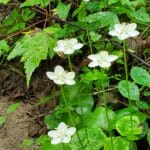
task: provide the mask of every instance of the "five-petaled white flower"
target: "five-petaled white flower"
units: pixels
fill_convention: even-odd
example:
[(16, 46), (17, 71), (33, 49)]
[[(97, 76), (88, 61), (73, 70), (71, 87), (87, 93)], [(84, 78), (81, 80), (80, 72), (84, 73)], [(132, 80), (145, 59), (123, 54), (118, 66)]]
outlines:
[(111, 62), (117, 59), (118, 57), (115, 55), (109, 55), (107, 51), (101, 51), (97, 54), (93, 54), (88, 56), (88, 58), (93, 62), (90, 62), (88, 66), (90, 67), (94, 67), (99, 66), (103, 68), (106, 68), (111, 66)]
[(89, 2), (91, 0), (82, 0), (85, 2)]
[(129, 24), (125, 23), (121, 23), (123, 24), (117, 24), (114, 26), (114, 30), (110, 31), (109, 34), (109, 35), (113, 36), (117, 36), (119, 38), (117, 39), (124, 40), (130, 37), (134, 37), (140, 34), (139, 33), (136, 29), (137, 27), (138, 26), (134, 23)]
[(54, 51), (60, 53), (58, 52), (69, 55), (70, 54), (74, 53), (74, 51), (78, 50), (83, 47), (83, 44), (78, 42), (79, 41), (75, 38), (73, 38), (69, 39), (61, 40), (57, 41), (57, 45), (54, 49)]
[(73, 127), (68, 128), (68, 126), (63, 122), (62, 122), (57, 126), (59, 127), (55, 128), (57, 130), (53, 130), (48, 132), (48, 136), (52, 138), (51, 143), (54, 144), (65, 143), (69, 143), (71, 139), (71, 137), (74, 133), (75, 135), (76, 129), (77, 128)]
[(75, 84), (74, 77), (75, 77), (75, 73), (73, 72), (69, 72), (65, 71), (63, 67), (59, 65), (57, 65), (54, 70), (54, 72), (46, 72), (47, 77), (51, 80), (53, 80), (56, 84), (61, 85), (66, 84), (67, 85), (71, 85)]

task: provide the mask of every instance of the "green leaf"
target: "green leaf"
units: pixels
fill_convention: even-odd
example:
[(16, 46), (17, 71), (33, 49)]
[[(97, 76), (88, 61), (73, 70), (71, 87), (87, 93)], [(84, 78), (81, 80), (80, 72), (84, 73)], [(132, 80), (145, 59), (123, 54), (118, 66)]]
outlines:
[[(86, 123), (88, 127), (100, 128), (104, 130), (105, 130), (109, 131), (108, 130), (113, 128), (114, 124), (115, 114), (112, 110), (108, 109), (107, 112), (106, 111), (106, 109), (102, 107), (99, 107), (95, 109), (93, 113), (90, 114), (92, 115), (89, 115), (85, 121), (85, 123)], [(106, 112), (108, 115), (109, 121), (109, 126), (108, 128), (108, 123)]]
[(104, 27), (108, 26), (112, 26), (117, 23), (119, 23), (119, 21), (117, 15), (114, 13), (109, 11), (103, 12), (105, 11), (101, 12), (98, 12), (91, 14), (86, 17), (87, 22), (92, 23), (93, 22), (97, 22), (97, 21), (101, 22), (101, 26)]
[(102, 36), (97, 33), (93, 31), (92, 30), (89, 34), (92, 41), (93, 42), (94, 42), (98, 41), (101, 37)]
[(0, 116), (0, 126), (2, 126), (6, 121), (6, 117), (2, 116)]
[(9, 34), (17, 31), (25, 28), (25, 23), (24, 22), (20, 22), (20, 23), (15, 24), (13, 27), (8, 30), (7, 34)]
[(0, 58), (1, 56), (2, 55), (8, 52), (10, 49), (9, 44), (8, 46), (7, 41), (3, 40), (0, 40)]
[(20, 7), (26, 7), (30, 6), (39, 5), (42, 7), (44, 7), (48, 5), (50, 1), (51, 0), (43, 0), (45, 1), (41, 0), (28, 0), (30, 1), (26, 1), (22, 3)]
[(40, 150), (60, 150), (58, 149), (62, 150), (60, 149), (67, 150), (71, 150), (70, 146), (68, 145), (70, 144), (55, 144), (57, 145), (51, 144), (50, 137), (49, 137), (46, 135), (41, 135), (37, 140), (36, 142), (39, 146), (40, 144)]
[(71, 9), (71, 4), (66, 5), (61, 2), (59, 2), (56, 9), (57, 9), (57, 12), (60, 19), (65, 20), (66, 20), (69, 13), (70, 7)]
[(150, 16), (146, 11), (144, 7), (140, 7), (137, 11), (129, 9), (126, 9), (126, 12), (129, 17), (133, 20), (139, 23), (146, 23), (146, 24), (150, 23)]
[(12, 113), (16, 111), (20, 105), (20, 103), (15, 103), (11, 104), (9, 107), (8, 105), (7, 112), (8, 113)]
[(22, 146), (25, 147), (31, 147), (33, 144), (33, 139), (24, 139), (22, 143)]
[(85, 149), (83, 150), (99, 150), (103, 147), (106, 136), (103, 131), (99, 128), (84, 128), (80, 130), (79, 129), (78, 134), (80, 138), (80, 140), (79, 139), (76, 133), (72, 138), (71, 143), (70, 141), (70, 146), (72, 149), (73, 150), (79, 150), (83, 149), (81, 146), (80, 142), (81, 141), (84, 148)]
[(125, 150), (130, 150), (130, 144), (128, 140), (126, 138), (122, 137), (112, 137), (112, 140), (109, 136), (109, 138), (106, 138), (104, 145), (104, 150), (122, 150), (120, 149)]
[[(77, 113), (81, 115), (88, 113), (90, 113), (93, 107), (94, 103), (93, 97), (89, 94), (91, 91), (91, 87), (88, 86), (88, 85), (81, 83), (76, 83), (75, 85), (71, 86), (67, 86), (63, 87), (63, 91), (65, 98), (67, 101), (68, 105), (75, 107)], [(61, 103), (64, 104), (64, 98), (62, 94), (62, 92), (60, 96)]]
[(143, 101), (139, 100), (137, 102), (136, 100), (136, 105), (141, 109), (146, 110), (150, 110), (150, 104), (147, 103)]
[(8, 0), (0, 0), (0, 3), (5, 4), (6, 4), (10, 1)]
[(150, 75), (146, 70), (141, 67), (132, 67), (131, 72), (131, 77), (134, 81), (134, 82), (144, 86), (149, 86), (150, 88)]
[(23, 9), (21, 13), (22, 19), (26, 22), (34, 18), (36, 14), (35, 12), (30, 10), (29, 8), (24, 8), (26, 9)]
[(147, 140), (150, 146), (150, 128), (147, 133)]
[(118, 89), (122, 96), (123, 96), (129, 99), (129, 96), (131, 100), (139, 100), (139, 96), (140, 94), (138, 86), (134, 83), (129, 81), (128, 82), (125, 80), (121, 80), (118, 84)]
[[(135, 140), (139, 139), (139, 135), (141, 134), (143, 129), (140, 125), (140, 122), (138, 117), (137, 116), (133, 116), (132, 115), (132, 119), (131, 117), (130, 115), (126, 115), (128, 116), (125, 116), (119, 119), (116, 123), (116, 129), (122, 136), (126, 136), (129, 140)], [(132, 124), (131, 122), (131, 118), (132, 120)]]
[(114, 4), (120, 1), (118, 0), (109, 0), (108, 3), (108, 5)]
[(49, 39), (47, 34), (42, 32), (39, 32), (32, 36), (30, 35), (25, 35), (24, 37), (17, 41), (15, 46), (9, 55), (7, 59), (10, 60), (18, 56), (21, 56), (21, 61), (24, 62), (25, 74), (26, 72), (27, 87), (29, 87), (29, 84), (32, 74), (34, 71), (39, 65), (41, 61), (46, 59), (48, 54), (49, 44)]

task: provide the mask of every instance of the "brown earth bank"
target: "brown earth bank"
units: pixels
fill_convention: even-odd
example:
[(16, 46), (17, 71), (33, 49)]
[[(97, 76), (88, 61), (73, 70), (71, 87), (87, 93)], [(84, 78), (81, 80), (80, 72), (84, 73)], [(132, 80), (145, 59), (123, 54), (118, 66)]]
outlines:
[[(33, 75), (32, 82), (29, 89), (26, 88), (25, 76), (23, 72), (23, 67), (22, 65), (15, 62), (11, 62), (0, 67), (0, 116), (4, 116), (7, 118), (5, 124), (2, 126), (0, 126), (0, 150), (25, 150), (21, 146), (23, 140), (26, 139), (30, 139), (30, 138), (34, 139), (42, 134), (47, 133), (47, 130), (43, 122), (44, 113), (45, 115), (53, 109), (56, 101), (52, 101), (45, 105), (41, 106), (37, 106), (37, 102), (42, 98), (49, 94), (51, 89), (52, 89), (52, 84), (45, 74), (46, 70), (47, 70), (46, 67), (41, 67), (40, 71), (37, 72)], [(16, 101), (21, 103), (20, 104), (20, 105), (15, 112), (9, 114), (7, 113), (7, 109), (9, 105)], [(35, 146), (31, 148), (34, 150), (38, 150), (38, 146)]]

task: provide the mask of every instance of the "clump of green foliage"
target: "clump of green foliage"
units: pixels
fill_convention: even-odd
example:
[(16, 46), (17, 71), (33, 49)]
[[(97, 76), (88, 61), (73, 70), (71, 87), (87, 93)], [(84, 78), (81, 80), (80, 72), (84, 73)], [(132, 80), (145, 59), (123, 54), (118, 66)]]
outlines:
[[(55, 129), (60, 122), (64, 122), (71, 126), (70, 114), (78, 132), (72, 138), (70, 144), (51, 144), (51, 139), (46, 135), (42, 135), (37, 139), (35, 144), (39, 144), (41, 150), (57, 149), (70, 150), (98, 150), (102, 149), (107, 150), (137, 150), (136, 142), (145, 139), (150, 145), (150, 129), (148, 124), (150, 105), (149, 99), (150, 93), (150, 79), (149, 68), (133, 60), (127, 67), (131, 69), (127, 73), (126, 80), (122, 68), (116, 72), (110, 69), (90, 69), (81, 63), (79, 68), (80, 72), (76, 77), (76, 84), (69, 86), (61, 86), (61, 90), (54, 91), (47, 97), (40, 100), (39, 105), (45, 104), (55, 96), (59, 96), (59, 103), (52, 114), (46, 115), (44, 121), (49, 130)], [(123, 68), (124, 61), (122, 48), (123, 43), (116, 38), (112, 38), (107, 34), (113, 28), (115, 24), (122, 22), (134, 22), (138, 24), (138, 28), (141, 33), (142, 38), (147, 38), (150, 32), (149, 28), (150, 20), (149, 2), (145, 0), (92, 0), (87, 2), (83, 1), (73, 2), (69, 1), (51, 0), (32, 0), (18, 3), (16, 7), (12, 9), (11, 13), (1, 21), (0, 28), (0, 34), (2, 38), (0, 41), (0, 56), (2, 60), (0, 64), (4, 63), (5, 59), (9, 61), (17, 57), (19, 57), (24, 66), (26, 76), (27, 86), (29, 87), (33, 72), (37, 69), (43, 60), (52, 60), (57, 58), (56, 54), (53, 50), (58, 40), (74, 37), (78, 38), (84, 45), (84, 52), (80, 50), (71, 57), (72, 64), (73, 66), (73, 58), (77, 57), (85, 59), (81, 57), (92, 53), (96, 53), (102, 50), (105, 50), (118, 56), (119, 58), (116, 63), (117, 67)], [(117, 103), (107, 97), (107, 91), (111, 86), (115, 87), (120, 98), (121, 103), (125, 105), (118, 107), (118, 99)], [(6, 6), (10, 4), (8, 0), (0, 0), (0, 3)], [(1, 115), (0, 120), (0, 126), (5, 122), (5, 118)], [(143, 52), (148, 56), (150, 48), (145, 48)], [(22, 145), (32, 145), (34, 142), (27, 141)]]

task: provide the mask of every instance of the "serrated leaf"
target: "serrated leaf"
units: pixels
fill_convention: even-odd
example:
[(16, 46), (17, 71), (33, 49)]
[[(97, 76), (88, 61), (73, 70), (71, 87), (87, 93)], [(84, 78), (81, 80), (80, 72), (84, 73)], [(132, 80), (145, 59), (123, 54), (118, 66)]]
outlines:
[(9, 44), (8, 46), (7, 41), (3, 40), (0, 40), (0, 58), (2, 54), (3, 56), (3, 54), (8, 52), (10, 49)]
[(131, 70), (131, 77), (134, 81), (134, 82), (144, 86), (149, 86), (150, 88), (150, 75), (146, 70), (141, 67), (133, 67)]
[(17, 110), (20, 105), (20, 103), (15, 103), (11, 104), (9, 107), (8, 105), (7, 112), (8, 113), (12, 113)]
[(61, 2), (59, 2), (56, 9), (57, 9), (57, 11), (59, 18), (63, 19), (61, 20), (66, 20), (69, 13), (70, 7), (71, 9), (71, 4), (66, 5)]
[(6, 120), (6, 117), (2, 116), (0, 116), (0, 126), (4, 124)]
[(5, 4), (6, 4), (10, 1), (8, 0), (0, 0), (0, 3)]
[(30, 6), (41, 5), (39, 6), (44, 7), (48, 5), (50, 1), (51, 0), (43, 0), (45, 1), (41, 0), (28, 0), (30, 1), (26, 1), (22, 3), (20, 7), (26, 7)]
[(128, 116), (125, 116), (119, 119), (116, 123), (116, 129), (122, 136), (126, 136), (129, 140), (135, 140), (139, 139), (139, 136), (137, 136), (141, 134), (143, 129), (142, 128), (140, 125), (140, 122), (138, 117), (137, 116), (133, 116), (131, 117), (130, 115), (126, 115)]
[(87, 22), (92, 23), (93, 22), (97, 22), (97, 21), (101, 22), (101, 26), (104, 27), (108, 26), (112, 26), (117, 23), (119, 23), (119, 21), (117, 15), (115, 13), (108, 11), (104, 12), (98, 12), (91, 14), (86, 17)]
[(112, 140), (109, 136), (109, 138), (106, 138), (104, 145), (104, 150), (120, 150), (121, 149), (126, 150), (130, 150), (130, 146), (129, 142), (126, 138), (122, 137), (112, 137)]
[(130, 98), (132, 100), (139, 100), (139, 96), (140, 94), (138, 86), (134, 83), (129, 81), (128, 82), (125, 80), (121, 80), (118, 84), (118, 89), (122, 96), (123, 96), (129, 99)]
[(27, 86), (29, 86), (30, 79), (34, 71), (39, 65), (41, 61), (46, 59), (47, 58), (49, 46), (48, 41), (49, 39), (47, 34), (42, 32), (39, 32), (33, 36), (29, 35), (25, 35), (22, 39), (16, 42), (16, 45), (12, 51), (8, 56), (8, 60), (10, 60), (18, 56), (21, 56), (21, 61), (24, 62), (24, 66), (26, 75), (27, 82)]
[(83, 149), (80, 143), (81, 140), (83, 147), (84, 145), (84, 150), (99, 150), (103, 147), (106, 136), (103, 131), (99, 128), (84, 128), (80, 130), (79, 129), (78, 134), (80, 138), (80, 141), (77, 135), (76, 133), (72, 138), (71, 142), (70, 143), (70, 147), (71, 145), (72, 150), (79, 150)]
[(13, 27), (8, 30), (7, 34), (12, 33), (25, 28), (25, 23), (24, 22), (20, 22), (20, 23), (15, 24)]

